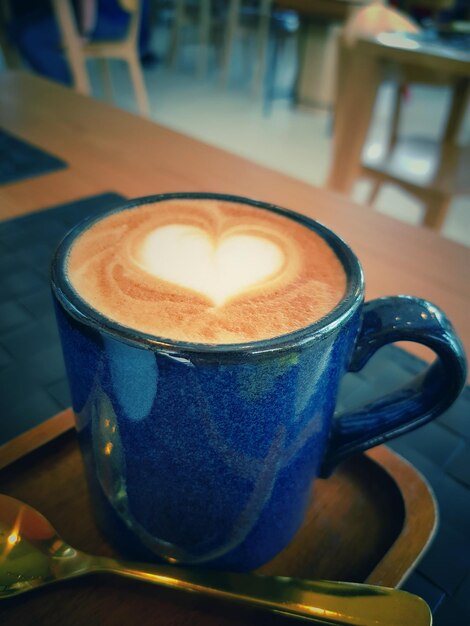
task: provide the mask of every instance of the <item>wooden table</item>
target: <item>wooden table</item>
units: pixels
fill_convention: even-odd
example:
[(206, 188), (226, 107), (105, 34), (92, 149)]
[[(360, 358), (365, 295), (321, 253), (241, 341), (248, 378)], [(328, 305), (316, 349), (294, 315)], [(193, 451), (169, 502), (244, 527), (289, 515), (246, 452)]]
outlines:
[(296, 103), (306, 108), (319, 107), (331, 107), (334, 101), (337, 59), (337, 50), (340, 27), (346, 21), (353, 10), (367, 4), (371, 0), (275, 0), (274, 6), (283, 9), (290, 9), (299, 13), (302, 19), (299, 47), (299, 68), (296, 89)]
[(470, 327), (468, 323), (470, 250), (419, 227), (413, 227), (382, 215), (368, 207), (356, 205), (344, 197), (269, 169), (98, 101), (87, 98), (61, 86), (28, 74), (6, 73), (0, 75), (0, 126), (64, 159), (70, 165), (66, 169), (18, 183), (0, 187), (0, 218), (7, 218), (105, 191), (115, 191), (131, 197), (174, 191), (207, 191), (239, 194), (274, 203), (309, 215), (333, 229), (349, 243), (360, 259), (365, 271), (367, 298), (390, 294), (405, 293), (429, 299), (444, 309), (452, 320), (470, 355)]
[(331, 21), (333, 20), (340, 21), (344, 21), (350, 13), (351, 8), (366, 4), (371, 0), (274, 0), (274, 5), (277, 7), (294, 10), (302, 16)]
[[(373, 38), (359, 40), (350, 56), (348, 71), (341, 88), (341, 96), (336, 111), (332, 166), (329, 176), (328, 187), (333, 190), (349, 193), (360, 171), (362, 151), (370, 124), (378, 89), (383, 79), (394, 71), (399, 73), (401, 68), (408, 67), (413, 69), (415, 74), (421, 69), (456, 77), (461, 82), (460, 91), (464, 94), (468, 93), (470, 81), (470, 51), (460, 50), (447, 46), (421, 42), (396, 34), (383, 34)], [(465, 102), (461, 106), (461, 117), (465, 112)]]

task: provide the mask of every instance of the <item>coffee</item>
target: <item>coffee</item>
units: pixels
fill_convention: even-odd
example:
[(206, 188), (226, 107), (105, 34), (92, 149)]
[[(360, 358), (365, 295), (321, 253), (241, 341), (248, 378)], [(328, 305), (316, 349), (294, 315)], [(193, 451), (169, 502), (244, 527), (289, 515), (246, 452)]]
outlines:
[(342, 264), (325, 241), (312, 230), (285, 216), (240, 203), (208, 199), (183, 199), (179, 198), (148, 204), (114, 213), (93, 224), (78, 237), (70, 250), (67, 267), (69, 280), (80, 297), (106, 317), (127, 327), (162, 338), (196, 343), (227, 344), (250, 342), (279, 336), (307, 326), (322, 318), (336, 306), (345, 292), (346, 278)]

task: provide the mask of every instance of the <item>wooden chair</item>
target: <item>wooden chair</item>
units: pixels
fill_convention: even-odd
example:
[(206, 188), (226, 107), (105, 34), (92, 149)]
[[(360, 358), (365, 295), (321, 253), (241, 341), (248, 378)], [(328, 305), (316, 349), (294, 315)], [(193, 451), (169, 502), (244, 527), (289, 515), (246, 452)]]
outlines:
[[(425, 205), (424, 225), (439, 230), (443, 225), (451, 199), (455, 195), (470, 193), (470, 188), (465, 171), (470, 171), (470, 147), (461, 148), (458, 144), (458, 136), (465, 113), (469, 95), (469, 84), (467, 80), (453, 79), (447, 75), (405, 65), (395, 70), (393, 76), (397, 83), (392, 112), (392, 121), (387, 145), (377, 154), (371, 154), (365, 151), (360, 174), (372, 180), (372, 187), (368, 202), (373, 205), (383, 183), (393, 183), (420, 199)], [(423, 137), (401, 137), (399, 131), (404, 91), (409, 84), (448, 85), (452, 91), (452, 99), (443, 134), (439, 141), (433, 141)], [(404, 15), (384, 6), (378, 1), (354, 13), (347, 23), (340, 39), (336, 106), (340, 107), (344, 99), (342, 93), (355, 41), (361, 36), (378, 34), (385, 31), (416, 33), (421, 29)], [(334, 154), (334, 159), (342, 159), (341, 154)]]
[[(260, 93), (263, 83), (266, 63), (269, 35), (272, 0), (259, 0), (254, 5), (257, 19), (256, 42), (256, 54), (254, 70), (252, 80), (252, 88), (254, 92)], [(243, 0), (230, 0), (224, 39), (222, 58), (221, 81), (227, 83), (229, 75), (234, 43), (237, 33), (242, 25), (244, 8)]]
[(198, 37), (198, 53), (196, 65), (198, 74), (203, 75), (207, 72), (208, 60), (208, 50), (209, 50), (211, 30), (214, 25), (213, 12), (213, 0), (199, 0), (189, 7), (187, 0), (175, 0), (174, 5), (174, 17), (171, 30), (168, 58), (169, 64), (175, 68), (178, 58), (178, 54), (181, 44), (181, 34), (186, 24), (191, 21), (197, 21)]
[(133, 85), (138, 108), (141, 115), (149, 117), (150, 113), (148, 98), (138, 52), (138, 39), (142, 5), (141, 0), (119, 0), (122, 7), (131, 14), (127, 35), (121, 40), (111, 40), (95, 42), (83, 42), (78, 32), (70, 0), (52, 0), (53, 6), (62, 36), (63, 43), (73, 78), (74, 87), (80, 92), (89, 95), (91, 90), (86, 69), (86, 59), (98, 59), (106, 95), (108, 99), (112, 99), (112, 87), (110, 70), (107, 60), (112, 59), (121, 59), (127, 63)]

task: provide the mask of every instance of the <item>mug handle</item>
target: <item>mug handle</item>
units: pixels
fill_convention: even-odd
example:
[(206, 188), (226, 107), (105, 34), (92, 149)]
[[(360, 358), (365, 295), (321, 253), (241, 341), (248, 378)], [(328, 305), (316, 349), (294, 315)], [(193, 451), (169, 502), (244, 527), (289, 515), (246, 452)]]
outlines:
[(425, 424), (444, 412), (456, 399), (465, 385), (466, 377), (466, 361), (463, 347), (449, 320), (438, 307), (424, 300), (409, 296), (382, 297), (364, 304), (362, 323), (348, 370), (354, 372), (361, 370), (375, 352), (384, 345), (398, 341), (413, 341), (429, 347), (436, 353), (437, 360), (407, 385), (352, 412), (339, 415), (334, 418), (329, 442), (319, 475), (325, 478), (329, 476), (336, 465), (350, 456), (385, 442)]

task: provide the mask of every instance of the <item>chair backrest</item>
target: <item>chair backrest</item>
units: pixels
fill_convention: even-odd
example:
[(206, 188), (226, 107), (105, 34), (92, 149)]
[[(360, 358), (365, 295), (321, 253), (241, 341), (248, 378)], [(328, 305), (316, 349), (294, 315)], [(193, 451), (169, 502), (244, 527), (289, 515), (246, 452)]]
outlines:
[(85, 60), (82, 49), (82, 43), (79, 35), (73, 10), (71, 5), (70, 0), (52, 0), (53, 8), (60, 32), (62, 41), (73, 78), (74, 87), (80, 92), (87, 95), (90, 93), (90, 87), (86, 69)]
[(120, 6), (124, 10), (131, 14), (126, 40), (133, 45), (137, 46), (138, 44), (139, 31), (143, 4), (143, 0), (118, 0)]

